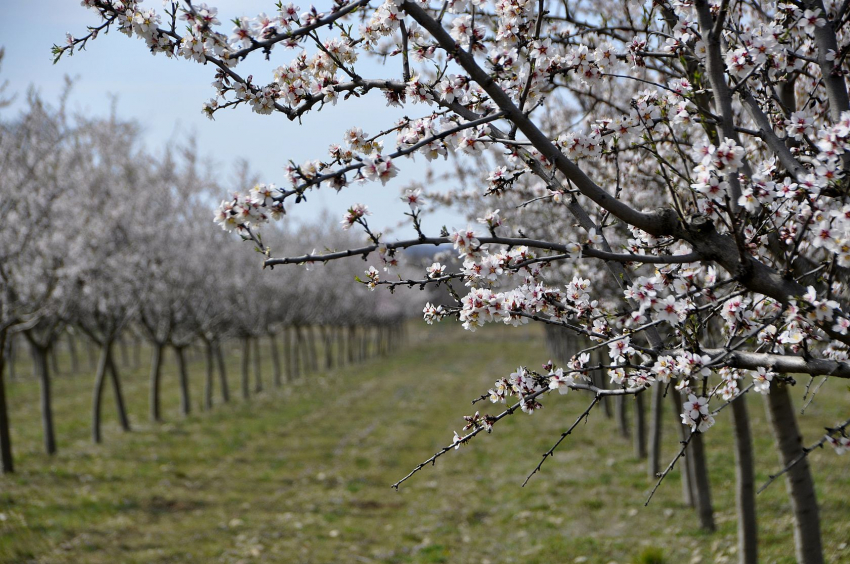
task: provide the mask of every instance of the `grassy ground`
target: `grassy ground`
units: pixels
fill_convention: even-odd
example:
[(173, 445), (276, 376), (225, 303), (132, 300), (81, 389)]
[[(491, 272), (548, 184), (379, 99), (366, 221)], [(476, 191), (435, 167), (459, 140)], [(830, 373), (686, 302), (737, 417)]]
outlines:
[[(599, 410), (573, 435), (525, 488), (519, 486), (547, 448), (589, 402), (577, 393), (544, 399), (545, 409), (530, 417), (520, 413), (498, 424), (492, 436), (483, 436), (422, 471), (397, 492), (388, 486), (447, 442), (472, 410), (468, 402), (518, 365), (538, 365), (547, 358), (537, 328), (488, 330), (470, 334), (451, 327), (435, 330), (418, 327), (409, 347), (390, 357), (307, 378), (282, 390), (268, 391), (246, 403), (236, 400), (209, 413), (198, 412), (203, 365), (192, 364), (195, 413), (183, 421), (177, 415), (176, 378), (170, 357), (164, 384), (166, 424), (147, 423), (146, 369), (125, 370), (125, 386), (134, 432), (122, 434), (115, 420), (111, 394), (107, 390), (105, 444), (96, 447), (87, 442), (91, 375), (55, 378), (58, 456), (42, 455), (36, 384), (28, 379), (9, 384), (18, 474), (0, 478), (0, 562), (292, 562), (603, 563), (735, 562), (734, 478), (730, 414), (725, 410), (706, 439), (719, 531), (711, 535), (700, 532), (694, 512), (682, 504), (678, 472), (672, 473), (647, 509), (642, 505), (650, 485), (643, 465)], [(810, 457), (818, 484), (827, 562), (850, 562), (850, 457), (819, 450)], [(761, 562), (793, 562), (792, 526), (784, 485), (778, 481), (759, 497)], [(846, 413), (850, 394), (846, 385), (826, 385), (801, 422), (807, 444)], [(760, 397), (749, 398), (755, 433), (759, 484), (778, 466)], [(666, 413), (664, 460), (673, 455), (676, 439), (673, 415)], [(231, 358), (232, 390), (236, 391), (237, 358)]]

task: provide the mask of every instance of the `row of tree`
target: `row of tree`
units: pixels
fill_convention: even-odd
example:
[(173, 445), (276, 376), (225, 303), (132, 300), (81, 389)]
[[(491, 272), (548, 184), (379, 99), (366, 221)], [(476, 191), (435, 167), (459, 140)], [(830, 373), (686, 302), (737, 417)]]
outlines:
[[(568, 0), (469, 2), (339, 0), (322, 11), (281, 5), (229, 29), (213, 5), (170, 1), (158, 12), (133, 1), (85, 0), (94, 15), (90, 31), (53, 48), (56, 59), (79, 50), (102, 31), (118, 28), (150, 49), (202, 63), (215, 74), (213, 98), (201, 107), (209, 115), (242, 107), (300, 122), (324, 107), (375, 92), (408, 116), (376, 135), (353, 127), (344, 137), (345, 146), (290, 169), (290, 185), (262, 201), (241, 194), (221, 207), (230, 225), (264, 248), (258, 232), (287, 205), (290, 215), (307, 193), (325, 186), (339, 190), (361, 180), (390, 182), (416, 153), (431, 161), (456, 153), (462, 165), (445, 175), (470, 188), (455, 195), (486, 227), (424, 234), (414, 212), (415, 239), (393, 240), (372, 231), (356, 205), (346, 223), (366, 229), (370, 245), (304, 257), (273, 248), (265, 266), (311, 261), (325, 263), (353, 254), (390, 253), (419, 245), (453, 243), (463, 268), (429, 267), (424, 284), (449, 286), (454, 304), (425, 309), (428, 322), (455, 315), (471, 330), (492, 321), (515, 324), (534, 321), (567, 328), (608, 354), (602, 365), (612, 385), (607, 389), (587, 383), (589, 346), (546, 375), (523, 369), (502, 378), (489, 396), (496, 402), (515, 401), (496, 417), (471, 417), (466, 431), (427, 462), (464, 444), (512, 413), (535, 411), (540, 397), (554, 389), (593, 394), (588, 412), (607, 397), (656, 395), (669, 386), (688, 394), (680, 413), (687, 438), (659, 479), (685, 454), (695, 459), (717, 410), (731, 406), (739, 458), (751, 452), (745, 394), (765, 393), (794, 513), (797, 561), (809, 564), (824, 562), (816, 493), (788, 391), (795, 373), (833, 380), (850, 377), (850, 97), (846, 78), (850, 70), (850, 3), (831, 0), (780, 2), (713, 0), (632, 2)], [(758, 561), (752, 515), (739, 515), (740, 562)], [(840, 454), (849, 444), (848, 421), (831, 426), (816, 445), (832, 444)], [(245, 69), (247, 58), (275, 58), (280, 66), (263, 76)], [(751, 497), (752, 467), (737, 476), (738, 498)], [(378, 73), (363, 62), (372, 55), (386, 63)]]
[[(121, 427), (130, 430), (115, 350), (123, 335), (143, 338), (151, 347), (150, 418), (161, 420), (160, 395), (163, 355), (167, 347), (174, 350), (177, 362), (182, 415), (189, 415), (191, 407), (186, 351), (195, 344), (203, 348), (208, 363), (202, 405), (212, 407), (215, 366), (222, 400), (230, 399), (224, 359), (242, 349), (242, 397), (261, 390), (259, 340), (269, 340), (275, 386), (321, 367), (329, 368), (387, 350), (398, 342), (402, 306), (396, 297), (374, 295), (358, 284), (339, 286), (339, 279), (352, 280), (362, 269), (362, 260), (310, 272), (304, 268), (291, 268), (281, 273), (260, 269), (262, 256), (249, 251), (223, 260), (219, 250), (233, 238), (212, 225), (212, 195), (220, 192), (212, 165), (199, 159), (195, 144), (171, 145), (154, 155), (140, 144), (139, 126), (115, 115), (98, 120), (67, 113), (64, 101), (55, 109), (31, 93), (24, 111), (0, 122), (0, 275), (0, 441), (4, 472), (14, 469), (2, 375), (7, 356), (25, 342), (32, 351), (34, 373), (39, 380), (45, 452), (57, 452), (51, 394), (51, 352), (61, 343), (75, 351), (79, 337), (96, 347), (92, 412), (92, 440), (101, 442), (102, 396), (108, 384), (114, 391)], [(296, 239), (282, 230), (269, 235), (270, 244), (295, 251), (328, 240), (321, 223), (301, 226)], [(245, 163), (238, 166), (232, 183), (249, 189), (254, 182)], [(340, 246), (350, 245), (350, 234), (333, 234)], [(249, 383), (249, 364), (254, 363), (255, 383)]]

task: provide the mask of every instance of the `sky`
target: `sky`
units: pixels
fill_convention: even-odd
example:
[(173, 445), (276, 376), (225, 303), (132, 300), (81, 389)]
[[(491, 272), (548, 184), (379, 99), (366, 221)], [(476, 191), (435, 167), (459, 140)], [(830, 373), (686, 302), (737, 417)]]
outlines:
[[(228, 178), (237, 159), (245, 158), (263, 182), (287, 186), (284, 168), (291, 159), (300, 164), (307, 160), (326, 158), (328, 145), (342, 142), (344, 130), (357, 125), (371, 135), (393, 124), (404, 112), (387, 107), (380, 92), (306, 115), (301, 126), (282, 115), (261, 116), (244, 107), (218, 112), (213, 122), (201, 114), (201, 105), (213, 96), (214, 69), (182, 58), (167, 59), (164, 55), (151, 55), (141, 39), (129, 38), (115, 31), (89, 42), (86, 50), (52, 64), (51, 45), (64, 43), (66, 31), (80, 37), (86, 33), (86, 26), (99, 24), (97, 14), (82, 7), (77, 0), (0, 0), (0, 46), (6, 49), (0, 72), (0, 82), (8, 81), (7, 93), (17, 93), (16, 104), (0, 113), (7, 120), (19, 109), (27, 89), (32, 86), (46, 101), (55, 103), (63, 90), (66, 75), (75, 81), (69, 103), (70, 110), (88, 115), (108, 115), (114, 99), (119, 117), (139, 121), (147, 148), (159, 153), (171, 139), (185, 140), (194, 134), (202, 155), (214, 161), (219, 178)], [(423, 179), (426, 169), (423, 156), (414, 161), (407, 159), (399, 161), (400, 175), (383, 187), (378, 183), (359, 184), (339, 192), (323, 188), (292, 212), (309, 221), (317, 220), (325, 209), (341, 220), (346, 209), (354, 203), (365, 203), (374, 214), (368, 219), (375, 229), (385, 230), (402, 222), (408, 206), (400, 201), (402, 187), (412, 179)], [(211, 0), (207, 3), (218, 8), (221, 22), (240, 16), (274, 11), (274, 0)], [(248, 60), (239, 66), (240, 75), (253, 74), (257, 83), (270, 82), (273, 68), (291, 60), (295, 51), (274, 50), (270, 62)], [(433, 210), (423, 221), (426, 233), (437, 234), (441, 225), (460, 228), (468, 223), (457, 211)], [(359, 73), (385, 77), (396, 70), (368, 62)], [(411, 227), (404, 227), (396, 233), (405, 237), (414, 233)], [(149, 0), (145, 4), (161, 10), (161, 1)], [(228, 24), (221, 31), (230, 32)]]

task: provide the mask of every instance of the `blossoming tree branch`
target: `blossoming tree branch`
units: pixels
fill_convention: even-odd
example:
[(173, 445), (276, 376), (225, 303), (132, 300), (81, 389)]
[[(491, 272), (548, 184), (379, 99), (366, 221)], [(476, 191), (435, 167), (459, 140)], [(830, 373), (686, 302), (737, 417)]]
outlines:
[[(113, 28), (144, 41), (150, 52), (206, 64), (214, 75), (214, 94), (202, 109), (209, 116), (242, 106), (295, 121), (354, 96), (379, 95), (413, 115), (378, 133), (354, 127), (315, 160), (289, 166), (286, 186), (260, 184), (223, 202), (215, 221), (255, 242), (269, 267), (377, 254), (386, 268), (371, 268), (362, 281), (372, 286), (442, 286), (455, 298), (455, 306), (425, 306), (428, 323), (456, 316), (469, 331), (488, 323), (524, 324), (533, 321), (567, 328), (591, 342), (562, 366), (523, 367), (499, 380), (486, 395), (494, 403), (510, 403), (499, 415), (468, 416), (466, 431), (433, 458), (463, 444), (517, 410), (533, 413), (550, 392), (588, 391), (594, 399), (581, 421), (604, 395), (638, 395), (653, 387), (685, 394), (681, 420), (695, 438), (709, 430), (718, 411), (731, 404), (741, 453), (751, 448), (744, 394), (764, 394), (795, 510), (799, 561), (822, 562), (814, 489), (787, 388), (798, 376), (850, 379), (850, 292), (850, 208), (847, 169), (850, 164), (850, 103), (846, 87), (849, 3), (808, 0), (783, 3), (730, 0), (627, 2), (485, 0), (338, 0), (322, 9), (278, 3), (270, 13), (221, 23), (216, 9), (205, 4), (166, 1), (161, 12), (131, 0), (83, 0), (101, 19), (87, 32), (53, 48), (56, 59), (79, 50), (98, 35)], [(391, 183), (406, 160), (418, 155), (435, 162), (454, 154), (480, 176), (455, 179), (476, 187), (453, 196), (470, 209), (479, 211), (481, 227), (425, 234), (421, 224), (425, 196), (420, 187), (409, 186), (402, 197), (410, 205), (411, 239), (391, 239), (369, 227), (367, 207), (354, 203), (341, 223), (365, 233), (364, 246), (319, 254), (279, 258), (261, 242), (260, 228), (290, 212), (314, 189), (350, 190), (360, 183)], [(451, 243), (463, 265), (454, 271), (437, 262), (417, 279), (399, 279), (390, 270), (406, 248)], [(615, 387), (603, 389), (588, 382), (590, 352), (607, 349), (606, 371)], [(247, 77), (239, 67), (250, 56), (282, 61), (271, 76)], [(840, 453), (850, 445), (846, 422), (830, 426), (818, 445), (831, 444)], [(382, 76), (364, 76), (363, 59), (385, 60)], [(689, 445), (684, 440), (682, 451), (659, 476), (662, 480)]]

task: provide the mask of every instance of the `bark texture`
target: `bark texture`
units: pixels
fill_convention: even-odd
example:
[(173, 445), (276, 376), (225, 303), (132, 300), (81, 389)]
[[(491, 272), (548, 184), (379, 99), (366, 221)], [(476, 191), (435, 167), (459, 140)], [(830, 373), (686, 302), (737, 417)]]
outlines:
[[(803, 457), (801, 461), (796, 464), (784, 475), (794, 517), (794, 533), (797, 562), (801, 564), (820, 564), (824, 563), (820, 531), (819, 510), (813, 481), (807, 457)], [(787, 384), (774, 381), (766, 398), (767, 410), (782, 466), (788, 466), (803, 453), (802, 438), (796, 421), (796, 417)]]
[(733, 401), (731, 406), (735, 436), (736, 484), (736, 505), (738, 520), (738, 555), (740, 564), (754, 564), (758, 563), (757, 554), (757, 531), (753, 452), (751, 432), (745, 395)]

